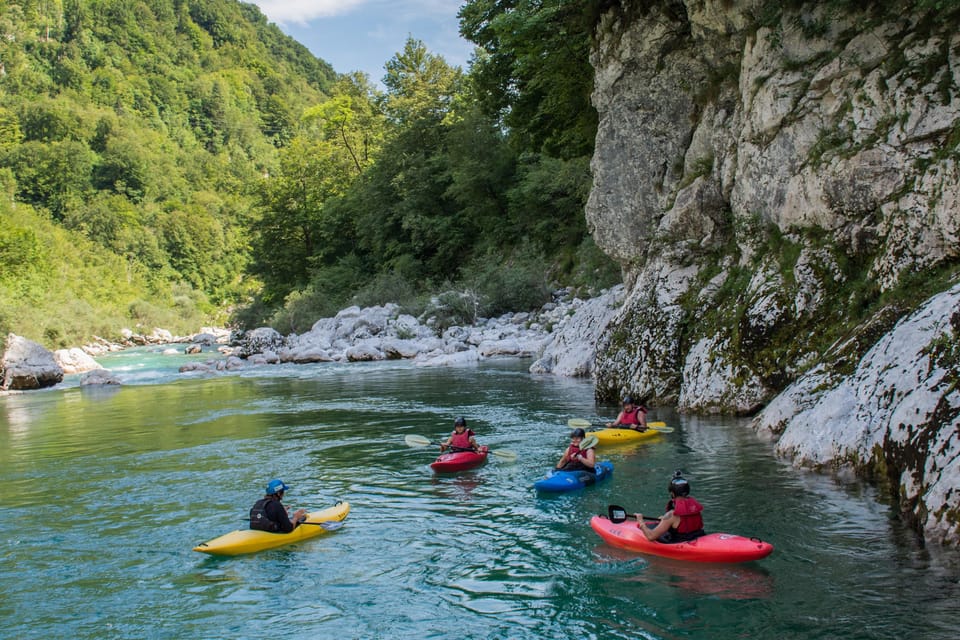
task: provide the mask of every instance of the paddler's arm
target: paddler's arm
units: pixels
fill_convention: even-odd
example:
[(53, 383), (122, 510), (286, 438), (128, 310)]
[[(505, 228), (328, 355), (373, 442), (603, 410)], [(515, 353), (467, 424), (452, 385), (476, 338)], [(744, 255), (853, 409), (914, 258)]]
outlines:
[(596, 461), (595, 456), (595, 452), (593, 448), (591, 448), (586, 451), (586, 453), (580, 456), (580, 462), (586, 466), (591, 468), (595, 468)]
[(634, 514), (637, 521), (637, 526), (647, 539), (654, 542), (670, 529), (674, 522), (674, 518), (672, 512), (667, 512), (660, 520), (659, 524), (652, 529), (647, 526), (643, 518), (642, 514)]

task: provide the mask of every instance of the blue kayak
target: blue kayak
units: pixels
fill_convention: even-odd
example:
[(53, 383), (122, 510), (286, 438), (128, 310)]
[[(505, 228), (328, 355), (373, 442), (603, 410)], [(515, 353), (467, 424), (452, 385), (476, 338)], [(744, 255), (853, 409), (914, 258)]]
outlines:
[(601, 461), (596, 463), (596, 474), (585, 471), (561, 471), (556, 469), (549, 471), (544, 478), (534, 483), (535, 489), (539, 491), (552, 492), (561, 492), (579, 489), (603, 480), (613, 474), (613, 464), (608, 461)]

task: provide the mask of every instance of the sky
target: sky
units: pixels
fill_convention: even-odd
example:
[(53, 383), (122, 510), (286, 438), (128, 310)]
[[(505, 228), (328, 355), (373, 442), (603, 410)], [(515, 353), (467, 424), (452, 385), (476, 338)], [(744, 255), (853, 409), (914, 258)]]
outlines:
[(384, 64), (403, 48), (409, 35), (424, 42), (430, 53), (440, 55), (452, 66), (461, 66), (465, 71), (474, 45), (459, 36), (457, 14), (462, 3), (458, 0), (248, 0), (257, 5), (265, 16), (285, 33), (304, 45), (316, 56), (326, 61), (339, 73), (363, 70), (374, 83), (380, 83), (385, 73)]

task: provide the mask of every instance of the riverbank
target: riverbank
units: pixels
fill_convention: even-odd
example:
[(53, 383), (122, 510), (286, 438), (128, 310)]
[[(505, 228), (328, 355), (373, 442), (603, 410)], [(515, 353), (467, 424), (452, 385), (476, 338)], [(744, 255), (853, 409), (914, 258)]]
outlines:
[(98, 363), (95, 358), (132, 347), (186, 345), (164, 349), (163, 354), (206, 354), (207, 358), (181, 364), (180, 373), (214, 373), (275, 364), (341, 363), (407, 359), (419, 367), (464, 366), (495, 357), (534, 359), (530, 372), (588, 378), (592, 374), (597, 340), (623, 299), (623, 286), (616, 286), (586, 301), (561, 288), (554, 295), (553, 300), (534, 312), (507, 313), (495, 318), (478, 318), (474, 324), (442, 327), (436, 315), (412, 316), (395, 304), (362, 308), (355, 306), (343, 309), (333, 317), (318, 319), (307, 333), (284, 336), (269, 326), (241, 332), (205, 327), (192, 336), (176, 336), (160, 328), (148, 334), (137, 334), (125, 329), (122, 342), (111, 342), (101, 338), (81, 347), (50, 352), (34, 342), (12, 335), (4, 352), (2, 372), (11, 382), (3, 385), (4, 390), (23, 390), (57, 385), (66, 374), (84, 374), (80, 384), (121, 384)]

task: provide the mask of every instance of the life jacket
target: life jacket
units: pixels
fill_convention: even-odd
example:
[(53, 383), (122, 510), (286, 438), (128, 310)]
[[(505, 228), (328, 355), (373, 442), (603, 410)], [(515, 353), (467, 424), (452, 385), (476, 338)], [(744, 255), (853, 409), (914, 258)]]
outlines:
[(637, 425), (641, 424), (639, 416), (640, 412), (647, 413), (646, 407), (636, 406), (632, 412), (624, 412), (621, 421), (621, 425)]
[(676, 497), (668, 505), (668, 509), (672, 503), (673, 515), (680, 517), (680, 524), (675, 528), (670, 528), (673, 533), (683, 539), (692, 539), (704, 534), (703, 529), (703, 522), (702, 515), (703, 507), (695, 498), (689, 497)]
[(459, 434), (455, 431), (452, 433), (449, 446), (455, 449), (473, 450), (473, 446), (470, 442), (470, 438), (474, 436), (474, 432), (469, 429), (465, 429), (463, 433)]
[(571, 444), (568, 448), (568, 461), (564, 465), (562, 470), (569, 471), (586, 471), (594, 474), (596, 471), (595, 467), (590, 467), (582, 462), (579, 454), (585, 454), (588, 449), (581, 449), (576, 445)]
[(279, 524), (268, 517), (266, 511), (266, 505), (275, 498), (268, 496), (256, 501), (250, 512), (250, 529), (272, 532), (279, 532)]

